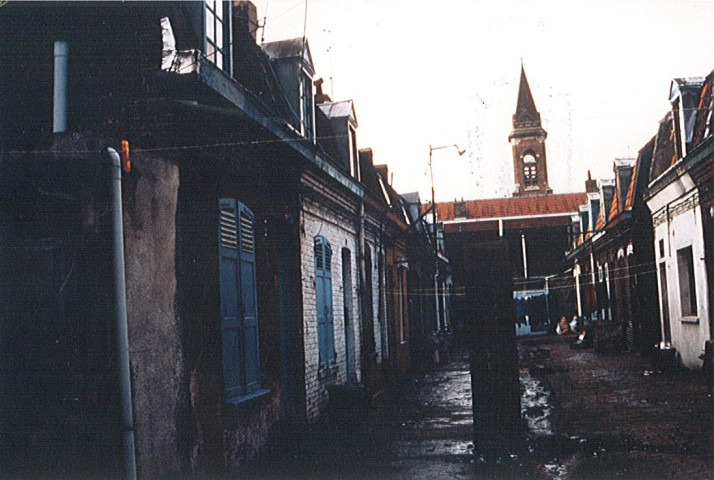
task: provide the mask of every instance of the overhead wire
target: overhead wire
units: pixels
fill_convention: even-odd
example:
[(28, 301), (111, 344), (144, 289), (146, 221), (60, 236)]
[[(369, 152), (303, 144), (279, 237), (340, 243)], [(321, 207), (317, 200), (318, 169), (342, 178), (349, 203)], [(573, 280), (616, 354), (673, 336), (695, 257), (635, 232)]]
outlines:
[[(133, 147), (131, 152), (143, 152), (147, 153), (154, 152), (171, 152), (175, 151), (230, 147), (243, 146), (251, 146), (271, 144), (307, 142), (312, 144), (313, 138), (316, 140), (323, 140), (341, 138), (346, 138), (347, 134), (330, 135), (318, 136), (311, 138), (279, 139), (259, 140), (249, 140), (234, 142), (230, 142), (199, 144), (178, 146), (142, 148), (140, 147)], [(49, 155), (64, 156), (86, 154), (97, 154), (95, 150), (50, 151), (46, 150), (9, 150), (4, 153), (14, 155)]]

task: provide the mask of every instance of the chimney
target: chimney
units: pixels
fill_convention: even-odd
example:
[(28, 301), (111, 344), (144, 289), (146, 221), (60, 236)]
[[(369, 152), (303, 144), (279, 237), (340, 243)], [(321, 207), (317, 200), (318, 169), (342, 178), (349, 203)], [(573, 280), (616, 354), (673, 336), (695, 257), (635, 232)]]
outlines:
[(586, 193), (594, 193), (598, 192), (597, 181), (592, 179), (590, 170), (588, 170), (588, 178), (585, 183), (585, 189)]
[(314, 84), (316, 88), (315, 99), (315, 104), (322, 104), (327, 102), (331, 102), (331, 98), (327, 94), (323, 93), (322, 87), (324, 80), (320, 78), (316, 80), (315, 79)]
[(245, 0), (233, 0), (232, 4), (233, 26), (234, 32), (239, 32), (248, 33), (254, 41), (256, 41), (257, 35), (257, 30), (259, 27), (257, 15), (257, 8), (251, 1)]
[(359, 150), (359, 154), (360, 162), (366, 162), (368, 165), (373, 166), (373, 152), (371, 148), (365, 148)]

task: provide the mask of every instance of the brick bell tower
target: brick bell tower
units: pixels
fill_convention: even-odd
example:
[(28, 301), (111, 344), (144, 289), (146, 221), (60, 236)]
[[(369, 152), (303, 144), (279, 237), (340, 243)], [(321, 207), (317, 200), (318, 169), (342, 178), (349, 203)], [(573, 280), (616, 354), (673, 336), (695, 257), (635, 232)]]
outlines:
[(516, 112), (513, 116), (513, 129), (509, 136), (509, 141), (512, 146), (515, 187), (513, 197), (522, 197), (539, 196), (551, 194), (552, 190), (548, 184), (545, 142), (548, 133), (542, 128), (540, 115), (535, 106), (523, 66), (522, 64)]

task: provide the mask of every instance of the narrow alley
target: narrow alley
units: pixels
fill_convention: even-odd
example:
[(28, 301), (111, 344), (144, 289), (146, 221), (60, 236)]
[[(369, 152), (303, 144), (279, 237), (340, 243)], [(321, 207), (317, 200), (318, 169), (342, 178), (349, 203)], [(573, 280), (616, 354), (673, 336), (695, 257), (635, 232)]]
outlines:
[(712, 478), (713, 438), (711, 431), (711, 412), (704, 380), (699, 372), (653, 373), (648, 359), (637, 354), (597, 355), (591, 350), (572, 350), (573, 336), (541, 336), (519, 338), (521, 398), (525, 432), (522, 448), (493, 465), (487, 465), (475, 450), (473, 441), (470, 373), (466, 356), (457, 356), (432, 373), (382, 391), (374, 397), (364, 421), (344, 421), (347, 412), (332, 412), (330, 419), (311, 426), (301, 437), (286, 440), (280, 448), (267, 456), (268, 461), (252, 472), (251, 478), (354, 478), (417, 479), (532, 478), (555, 479), (608, 478)]
[[(537, 388), (525, 389), (523, 403), (528, 406), (528, 399), (549, 396), (542, 411), (525, 408), (524, 415), (537, 434), (549, 428), (556, 436), (531, 437), (530, 449), (545, 457), (552, 455), (543, 468), (556, 478), (685, 478), (690, 479), (711, 478), (714, 471), (714, 436), (711, 428), (712, 406), (707, 396), (706, 382), (700, 371), (679, 370), (669, 373), (653, 372), (650, 359), (634, 352), (608, 356), (595, 354), (592, 350), (572, 350), (569, 345), (575, 340), (573, 336), (557, 337), (532, 337), (520, 339), (519, 346), (522, 385), (525, 378), (535, 379)], [(545, 426), (531, 420), (548, 418)]]

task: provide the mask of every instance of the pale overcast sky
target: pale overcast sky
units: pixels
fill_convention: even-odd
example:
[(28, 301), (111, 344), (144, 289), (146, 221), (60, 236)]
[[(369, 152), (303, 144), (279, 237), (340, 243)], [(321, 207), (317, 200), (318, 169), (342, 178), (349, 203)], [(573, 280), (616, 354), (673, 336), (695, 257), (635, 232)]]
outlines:
[[(714, 68), (714, 0), (581, 1), (371, 0), (308, 0), (306, 30), (318, 77), (325, 78), (325, 90), (335, 100), (354, 99), (358, 123), (358, 147), (372, 147), (376, 163), (387, 163), (399, 193), (419, 191), (423, 201), (431, 198), (427, 166), (430, 146), (457, 144), (468, 152), (460, 158), (454, 148), (433, 152), (436, 201), (510, 196), (513, 188), (512, 155), (508, 141), (517, 95), (521, 58), (548, 137), (546, 144), (549, 182), (555, 193), (582, 191), (588, 168), (595, 178), (612, 178), (612, 160), (634, 155), (656, 132), (658, 122), (668, 110), (668, 91), (672, 77), (705, 76)], [(303, 36), (305, 0), (254, 0), (261, 18), (266, 15), (265, 42)]]

